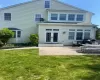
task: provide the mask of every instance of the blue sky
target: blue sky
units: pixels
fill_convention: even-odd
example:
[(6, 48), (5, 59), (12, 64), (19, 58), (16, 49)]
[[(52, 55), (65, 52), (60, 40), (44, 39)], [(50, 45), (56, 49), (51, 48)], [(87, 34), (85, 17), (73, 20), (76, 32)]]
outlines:
[[(81, 8), (85, 10), (91, 11), (91, 12), (95, 13), (95, 14), (92, 19), (92, 23), (95, 24), (100, 25), (100, 0), (60, 0), (58, 1), (62, 1), (62, 2), (70, 4), (77, 7)], [(0, 0), (0, 7), (6, 7), (7, 6), (16, 4), (28, 1), (32, 1), (30, 0)], [(100, 26), (99, 25), (99, 27), (100, 27)]]

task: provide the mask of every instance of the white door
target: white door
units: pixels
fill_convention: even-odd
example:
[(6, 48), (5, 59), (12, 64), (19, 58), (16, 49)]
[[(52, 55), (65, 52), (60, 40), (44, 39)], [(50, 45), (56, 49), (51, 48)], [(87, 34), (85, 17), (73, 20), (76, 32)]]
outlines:
[(58, 32), (54, 32), (50, 31), (52, 32), (48, 31), (50, 32), (46, 32), (46, 43), (57, 43), (58, 41)]

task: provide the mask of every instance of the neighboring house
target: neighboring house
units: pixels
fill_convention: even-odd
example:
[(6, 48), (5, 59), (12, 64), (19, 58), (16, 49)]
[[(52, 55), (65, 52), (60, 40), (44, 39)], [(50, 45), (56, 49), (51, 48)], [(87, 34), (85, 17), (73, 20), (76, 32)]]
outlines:
[[(30, 34), (34, 33), (39, 35), (39, 45), (42, 46), (43, 46), (44, 43), (44, 46), (54, 45), (52, 44), (59, 46), (61, 45), (59, 44), (67, 45), (71, 45), (73, 41), (79, 41), (83, 39), (87, 39), (90, 38), (95, 39), (95, 35), (96, 31), (95, 30), (97, 25), (95, 25), (91, 23), (91, 19), (94, 14), (88, 11), (72, 6), (71, 5), (60, 2), (57, 0), (33, 0), (28, 2), (27, 2), (11, 6), (3, 8), (0, 9), (0, 28), (5, 28), (3, 27), (9, 28), (9, 29), (14, 31), (15, 35), (12, 39), (10, 39), (9, 43), (24, 43), (29, 42), (29, 38)], [(57, 45), (58, 43), (59, 45)]]

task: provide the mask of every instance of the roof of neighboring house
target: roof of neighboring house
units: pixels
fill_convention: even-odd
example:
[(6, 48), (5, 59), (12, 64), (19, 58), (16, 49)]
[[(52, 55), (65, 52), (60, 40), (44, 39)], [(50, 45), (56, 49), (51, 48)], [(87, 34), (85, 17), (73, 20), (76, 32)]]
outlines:
[[(26, 4), (33, 2), (39, 1), (41, 0), (34, 0), (26, 2), (13, 5), (7, 7), (1, 8), (0, 9), (1, 10), (2, 10), (15, 7)], [(54, 0), (55, 1), (61, 4), (72, 7), (73, 8), (83, 11), (92, 13), (93, 14), (95, 13), (89, 12), (91, 11), (84, 10), (74, 6), (70, 5), (66, 3), (60, 2), (62, 1)]]
[(14, 28), (7, 28), (10, 30), (20, 30), (22, 29)]

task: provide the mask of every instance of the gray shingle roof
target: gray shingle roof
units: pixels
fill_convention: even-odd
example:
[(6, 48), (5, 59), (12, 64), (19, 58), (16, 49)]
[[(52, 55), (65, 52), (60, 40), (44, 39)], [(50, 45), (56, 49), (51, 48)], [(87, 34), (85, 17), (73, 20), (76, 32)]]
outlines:
[(20, 30), (22, 29), (14, 28), (7, 28), (10, 30)]

